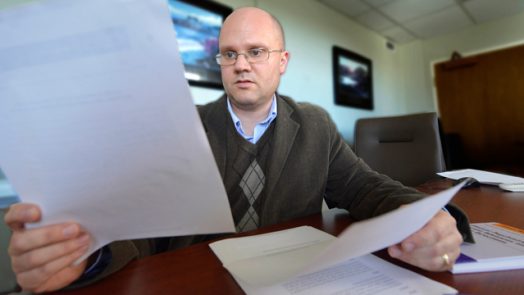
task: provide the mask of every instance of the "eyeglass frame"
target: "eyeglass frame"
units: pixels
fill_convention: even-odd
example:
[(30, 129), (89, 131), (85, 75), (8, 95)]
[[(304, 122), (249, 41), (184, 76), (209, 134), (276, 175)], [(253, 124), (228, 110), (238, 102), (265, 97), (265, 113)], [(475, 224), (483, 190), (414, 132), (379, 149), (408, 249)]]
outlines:
[[(233, 63), (225, 65), (220, 64), (220, 59), (223, 57), (222, 53), (218, 53), (215, 57), (215, 60), (219, 66), (230, 66), (236, 64), (240, 55), (244, 55), (245, 58), (248, 63), (253, 64), (260, 63), (269, 60), (270, 54), (274, 52), (279, 52), (281, 53), (285, 51), (284, 49), (270, 49), (263, 47), (256, 47), (258, 48), (254, 48), (247, 50), (248, 51), (242, 53), (231, 50), (225, 51), (228, 52), (233, 52), (237, 55), (236, 56)], [(247, 52), (252, 50), (256, 50), (258, 49), (262, 49), (267, 51), (267, 58), (264, 60), (251, 62)]]

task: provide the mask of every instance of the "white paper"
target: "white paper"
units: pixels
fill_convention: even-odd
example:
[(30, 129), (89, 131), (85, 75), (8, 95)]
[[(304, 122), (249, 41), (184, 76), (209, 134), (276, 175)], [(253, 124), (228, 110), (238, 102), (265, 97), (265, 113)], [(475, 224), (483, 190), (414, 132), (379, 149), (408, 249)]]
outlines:
[(279, 254), (280, 253), (293, 251), (330, 242), (336, 237), (322, 231), (314, 229), (309, 226), (302, 226), (300, 227), (247, 237), (236, 238), (232, 238), (219, 241), (210, 244), (210, 246), (224, 262), (228, 264), (250, 258), (264, 256)]
[(524, 178), (518, 177), (497, 173), (492, 172), (473, 169), (462, 169), (458, 170), (436, 173), (443, 177), (455, 180), (465, 177), (470, 177), (474, 178), (481, 183), (488, 184), (496, 185), (501, 184), (517, 184), (519, 183), (524, 185)]
[(512, 192), (524, 192), (524, 182), (520, 183), (502, 183), (498, 185), (501, 189)]
[(235, 231), (225, 190), (186, 82), (166, 1), (162, 0), (50, 0), (21, 4), (0, 11), (0, 110), (2, 142), (0, 146), (0, 165), (23, 201), (39, 204), (43, 211), (42, 225), (68, 221), (77, 221), (94, 236), (89, 252), (114, 240)]
[[(217, 242), (211, 245), (214, 252), (218, 251), (227, 258), (227, 262), (223, 262), (224, 267), (236, 277), (252, 286), (264, 286), (276, 284), (298, 275), (312, 273), (332, 266), (347, 260), (377, 251), (400, 242), (424, 226), (438, 211), (446, 205), (463, 184), (459, 185), (374, 218), (354, 223), (340, 234), (338, 238), (331, 240), (321, 235), (312, 236), (303, 230), (295, 232), (293, 237), (283, 242), (280, 237), (288, 234), (284, 232), (277, 234), (261, 237), (261, 239), (266, 239), (267, 243), (263, 243), (255, 240), (241, 242), (243, 238), (235, 238)], [(230, 255), (224, 254), (223, 248), (230, 248)], [(246, 247), (252, 250), (245, 252)], [(317, 241), (311, 244), (307, 241)], [(248, 237), (253, 240), (257, 237)], [(296, 241), (293, 246), (292, 241)]]
[[(235, 279), (247, 294), (266, 294), (271, 295), (306, 294), (316, 295), (321, 294), (344, 294), (363, 295), (370, 294), (456, 294), (455, 289), (389, 263), (373, 255), (369, 254), (339, 263), (325, 269), (291, 278), (284, 282), (268, 286), (252, 285), (243, 280), (238, 276), (234, 275)], [(243, 259), (256, 258), (266, 255), (270, 256), (276, 252), (282, 251), (281, 258), (288, 258), (280, 262), (281, 266), (307, 261), (311, 254), (306, 252), (297, 253), (297, 249), (312, 249), (315, 244), (324, 247), (325, 243), (337, 239), (331, 235), (308, 226), (303, 226), (297, 228), (255, 236), (219, 241), (210, 245), (223, 264), (228, 264)], [(252, 266), (263, 270), (265, 265)], [(265, 272), (279, 271), (271, 268)]]
[(336, 295), (342, 294), (361, 295), (429, 295), (456, 294), (457, 290), (451, 287), (425, 277), (385, 261), (371, 254), (351, 259), (343, 263), (312, 273), (296, 277), (278, 285), (267, 287), (253, 287), (241, 281), (238, 282), (247, 294), (266, 295), (288, 295), (292, 294), (311, 295), (331, 294)]
[(238, 238), (233, 238), (220, 241), (210, 244), (210, 246), (223, 263), (224, 267), (228, 269), (231, 273), (250, 284), (257, 285), (267, 285), (272, 284), (278, 281), (283, 281), (289, 277), (299, 273), (311, 263), (311, 259), (316, 256), (332, 242), (336, 239), (333, 236), (321, 231), (313, 229), (308, 226), (299, 227), (255, 236)]

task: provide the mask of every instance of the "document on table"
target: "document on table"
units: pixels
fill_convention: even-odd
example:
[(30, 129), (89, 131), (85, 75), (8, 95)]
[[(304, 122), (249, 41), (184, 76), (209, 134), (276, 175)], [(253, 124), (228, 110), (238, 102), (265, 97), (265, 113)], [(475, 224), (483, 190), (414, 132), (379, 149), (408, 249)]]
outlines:
[(293, 294), (308, 295), (331, 294), (336, 295), (340, 294), (363, 295), (411, 295), (416, 294), (425, 295), (432, 294), (436, 295), (449, 294), (458, 294), (456, 289), (425, 277), (416, 273), (390, 263), (371, 254), (367, 254), (344, 262), (320, 271), (296, 277), (279, 284), (265, 287), (253, 286), (235, 278), (243, 290), (249, 295), (288, 295)]
[(437, 173), (439, 175), (451, 179), (457, 180), (461, 178), (467, 177), (471, 177), (475, 179), (479, 182), (484, 184), (493, 185), (498, 185), (502, 189), (507, 191), (516, 192), (524, 192), (524, 178), (503, 174), (480, 170), (472, 169), (463, 169), (459, 170), (449, 171)]
[(226, 194), (205, 133), (189, 92), (166, 0), (92, 0), (88, 1), (58, 0), (41, 0), (16, 4), (0, 9), (0, 112), (1, 124), (0, 165), (22, 201), (39, 204), (43, 211), (43, 220), (36, 226), (68, 221), (77, 221), (95, 237), (89, 253), (114, 240), (224, 232), (234, 232), (234, 226)]
[(508, 175), (486, 171), (474, 169), (463, 169), (459, 170), (456, 170), (436, 173), (439, 175), (446, 178), (457, 180), (464, 177), (470, 177), (474, 178), (481, 183), (494, 185), (505, 184), (512, 184), (519, 183), (524, 185), (524, 178)]
[(490, 222), (488, 223), (475, 223), (471, 224), (471, 229), (476, 241), (476, 244), (464, 243), (461, 246), (461, 253), (453, 266), (452, 273), (456, 274), (461, 273), (492, 271), (519, 269), (524, 269), (524, 229), (522, 229), (499, 223)]
[[(311, 292), (303, 294), (320, 294), (315, 291), (318, 284), (324, 288), (334, 285), (333, 293), (353, 286), (351, 280), (347, 282), (347, 273), (355, 271), (353, 266), (370, 262), (374, 271), (362, 275), (363, 281), (357, 284), (371, 286), (376, 278), (394, 277), (407, 287), (406, 291), (416, 287), (409, 285), (410, 278), (419, 278), (414, 281), (428, 290), (419, 294), (438, 294), (451, 293), (453, 289), (406, 271), (395, 277), (397, 267), (380, 265), (387, 264), (365, 255), (400, 242), (421, 228), (440, 210), (444, 207), (463, 184), (454, 187), (377, 217), (352, 224), (336, 238), (328, 234), (310, 227), (302, 227), (255, 236), (227, 239), (212, 243), (210, 247), (247, 293), (259, 294), (280, 294), (296, 294), (287, 289), (287, 285), (311, 286)], [(394, 290), (385, 288), (391, 293), (398, 294)], [(381, 294), (377, 292), (357, 294)], [(310, 287), (299, 287), (306, 290)]]

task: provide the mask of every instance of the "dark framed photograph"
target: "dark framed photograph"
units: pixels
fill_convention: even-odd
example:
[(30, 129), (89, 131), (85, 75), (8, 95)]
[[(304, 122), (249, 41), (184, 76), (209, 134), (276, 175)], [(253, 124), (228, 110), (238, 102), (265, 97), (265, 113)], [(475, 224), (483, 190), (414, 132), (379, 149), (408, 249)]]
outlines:
[(218, 45), (219, 34), (223, 21), (232, 11), (232, 9), (216, 2), (204, 0), (168, 0), (171, 18), (176, 32), (179, 49), (185, 69), (185, 76), (190, 85), (221, 89), (223, 88), (220, 71), (220, 66), (216, 63), (215, 57), (219, 50)]
[(366, 57), (337, 46), (333, 46), (333, 58), (334, 82), (335, 104), (366, 109), (373, 109), (372, 65), (372, 61)]

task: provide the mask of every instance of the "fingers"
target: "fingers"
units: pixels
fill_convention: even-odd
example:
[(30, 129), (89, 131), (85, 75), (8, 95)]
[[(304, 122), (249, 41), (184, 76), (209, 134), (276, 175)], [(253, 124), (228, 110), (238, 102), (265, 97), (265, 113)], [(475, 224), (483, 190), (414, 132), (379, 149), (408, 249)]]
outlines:
[[(423, 247), (417, 247), (410, 251), (403, 249), (401, 243), (388, 248), (388, 252), (390, 256), (398, 259), (415, 266), (432, 271), (443, 271), (451, 269), (455, 260), (457, 259), (460, 254), (460, 242), (456, 243), (455, 238), (451, 237), (442, 240), (434, 244)], [(443, 257), (445, 254), (448, 257), (447, 262)]]
[(87, 261), (84, 261), (79, 264), (75, 266), (67, 267), (58, 272), (52, 277), (43, 284), (34, 289), (33, 292), (39, 293), (44, 292), (52, 291), (64, 288), (79, 278), (83, 273), (87, 265)]
[[(78, 269), (75, 271), (71, 272), (70, 268), (74, 261), (83, 255), (87, 250), (89, 246), (85, 246), (66, 255), (60, 256), (59, 258), (35, 268), (25, 271), (17, 273), (17, 282), (26, 290), (40, 292), (63, 287), (72, 281), (84, 271), (86, 262), (82, 262), (79, 266), (73, 267)], [(73, 276), (72, 280), (64, 278), (60, 280), (53, 279), (61, 272), (67, 276)], [(59, 286), (50, 286), (48, 285), (59, 284)]]
[(14, 231), (8, 249), (8, 253), (10, 254), (13, 271), (18, 274), (32, 270), (36, 270), (36, 273), (46, 273), (50, 270), (54, 270), (58, 267), (64, 267), (61, 262), (68, 261), (67, 257), (72, 255), (77, 258), (80, 256), (72, 254), (78, 251), (85, 252), (91, 241), (90, 237), (87, 233), (83, 232), (78, 224), (70, 223), (47, 226), (33, 229), (25, 229)]
[(11, 238), (10, 246), (8, 250), (10, 255), (20, 255), (31, 250), (77, 237), (82, 232), (78, 224), (70, 223), (63, 223), (65, 224), (60, 224), (45, 226), (39, 228), (18, 230), (14, 231)]
[(447, 213), (443, 211), (439, 211), (424, 227), (415, 233), (404, 240), (401, 244), (404, 250), (409, 251), (417, 248), (429, 246), (434, 244), (448, 236), (453, 234), (458, 233), (456, 229), (456, 220)]
[[(462, 237), (456, 228), (456, 222), (447, 212), (439, 212), (420, 230), (404, 240), (399, 244), (389, 247), (388, 252), (390, 256), (427, 270), (436, 271), (450, 270), (454, 262), (460, 254), (460, 245), (462, 242)], [(447, 255), (448, 260), (443, 257)]]
[(23, 203), (18, 203), (10, 206), (9, 210), (7, 212), (4, 217), (5, 222), (13, 231), (23, 229), (25, 223), (30, 223), (39, 221), (41, 217), (41, 212), (38, 206), (33, 204)]
[(88, 234), (81, 234), (79, 237), (62, 242), (51, 244), (47, 246), (36, 248), (18, 255), (12, 255), (12, 264), (13, 270), (17, 273), (26, 271), (52, 262), (53, 261), (85, 248), (89, 246), (90, 238)]
[(86, 261), (76, 266), (70, 265), (86, 252), (91, 242), (91, 238), (77, 223), (65, 223), (26, 229), (25, 224), (39, 221), (41, 217), (41, 211), (37, 205), (20, 203), (10, 207), (5, 216), (5, 222), (13, 231), (8, 249), (11, 260), (12, 268), (16, 275), (18, 283), (24, 290), (40, 292), (54, 290), (68, 285), (82, 274)]

